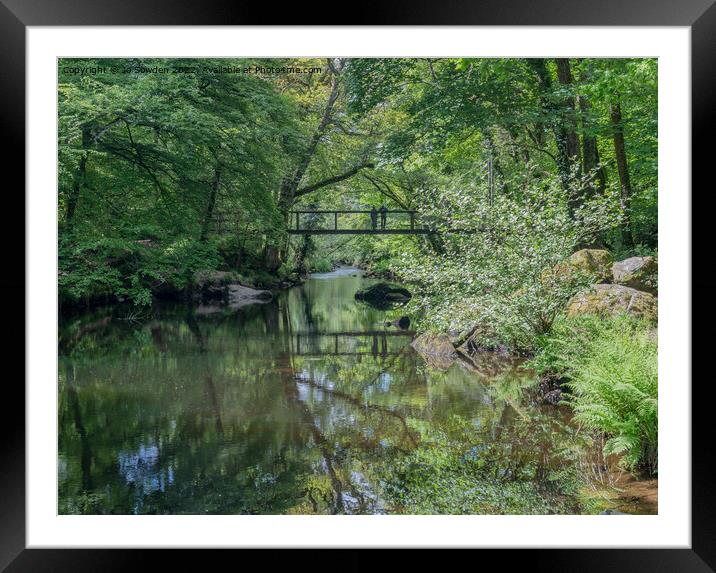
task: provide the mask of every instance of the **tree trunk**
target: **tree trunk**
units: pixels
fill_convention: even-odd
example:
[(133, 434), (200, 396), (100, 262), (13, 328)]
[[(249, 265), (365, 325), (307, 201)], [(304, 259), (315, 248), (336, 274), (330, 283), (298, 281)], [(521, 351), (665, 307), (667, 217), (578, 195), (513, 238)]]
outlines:
[(212, 218), (214, 213), (218, 191), (220, 184), (221, 172), (219, 166), (217, 165), (214, 170), (214, 177), (210, 187), (210, 192), (200, 236), (200, 241), (205, 242), (207, 238)]
[[(288, 215), (294, 203), (296, 192), (306, 172), (317, 149), (318, 145), (333, 117), (334, 108), (339, 94), (339, 78), (336, 70), (329, 66), (333, 71), (330, 93), (326, 103), (322, 117), (307, 146), (300, 157), (296, 168), (291, 175), (284, 178), (279, 191), (278, 207), (284, 218), (288, 225)], [(264, 251), (264, 258), (265, 266), (270, 270), (276, 270), (280, 265), (282, 260), (285, 260), (288, 249), (288, 242), (281, 245), (267, 244)]]
[(596, 136), (589, 131), (594, 129), (590, 118), (591, 110), (591, 104), (586, 97), (580, 96), (579, 101), (580, 109), (583, 119), (583, 125), (585, 132), (582, 137), (583, 172), (589, 177), (588, 189), (592, 192), (597, 191), (602, 194), (606, 186), (606, 174), (604, 169), (600, 162), (597, 140)]
[(303, 276), (307, 274), (308, 269), (306, 267), (307, 258), (315, 249), (315, 244), (311, 235), (303, 235), (302, 238), (301, 244), (296, 253), (296, 272), (298, 272), (299, 276)]
[[(596, 192), (603, 193), (606, 186), (606, 173), (604, 168), (600, 163), (597, 139), (595, 131), (595, 123), (592, 117), (592, 107), (588, 97), (581, 95), (578, 98), (583, 130), (582, 141), (582, 168), (585, 175), (589, 177), (588, 186), (588, 191), (592, 193)], [(588, 83), (590, 76), (590, 71), (587, 69), (582, 72), (580, 79), (581, 83)]]
[(88, 157), (88, 150), (90, 146), (91, 138), (91, 132), (89, 126), (82, 126), (82, 151), (77, 172), (74, 178), (73, 184), (67, 199), (65, 219), (67, 225), (71, 227), (74, 218), (82, 187), (84, 183), (86, 175), (86, 169)]
[(302, 179), (305, 174), (316, 151), (318, 145), (332, 119), (334, 109), (339, 93), (339, 77), (334, 73), (332, 79), (331, 90), (325, 106), (322, 118), (313, 135), (309, 143), (299, 160), (297, 167), (291, 176), (284, 179), (281, 188), (279, 196), (279, 206), (286, 215), (293, 204), (295, 193)]
[[(552, 86), (552, 82), (547, 67), (545, 58), (532, 58), (527, 60), (537, 76), (540, 88), (540, 102), (547, 122), (550, 126), (554, 134), (557, 148), (557, 164), (558, 172), (564, 188), (568, 190), (570, 183), (570, 157), (566, 131), (557, 118), (558, 114), (555, 103), (551, 100)], [(539, 129), (539, 125), (535, 126)]]
[(620, 194), (620, 202), (624, 217), (622, 226), (624, 242), (628, 246), (633, 245), (633, 241), (631, 225), (630, 202), (632, 194), (624, 137), (622, 116), (620, 103), (618, 100), (610, 105), (610, 117), (612, 125), (615, 154), (621, 189)]
[[(577, 121), (575, 99), (573, 95), (568, 95), (563, 99), (562, 106), (562, 124), (566, 140), (566, 150), (569, 160), (570, 168), (578, 171), (581, 161), (579, 143), (579, 137), (577, 133)], [(560, 84), (571, 89), (573, 81), (569, 60), (564, 58), (556, 58), (557, 73)]]

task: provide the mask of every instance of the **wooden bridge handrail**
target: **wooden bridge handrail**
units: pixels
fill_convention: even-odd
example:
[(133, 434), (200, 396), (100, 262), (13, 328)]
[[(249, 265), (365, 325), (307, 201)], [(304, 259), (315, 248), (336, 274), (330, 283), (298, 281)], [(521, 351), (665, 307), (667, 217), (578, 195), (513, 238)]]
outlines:
[[(288, 211), (288, 226), (287, 230), (289, 234), (384, 234), (428, 234), (433, 232), (424, 225), (416, 226), (417, 218), (421, 215), (415, 210), (396, 209), (376, 210), (326, 210), (311, 210), (303, 209)], [(362, 228), (339, 228), (339, 215), (346, 214), (371, 215), (370, 221), (372, 225), (370, 229)], [(333, 215), (333, 221), (332, 228), (314, 228), (310, 226), (306, 228), (301, 228), (299, 216), (311, 214)], [(212, 217), (213, 222), (221, 225), (231, 221), (231, 211), (221, 213), (214, 213)], [(388, 214), (393, 215), (409, 215), (407, 223), (405, 219), (391, 218), (390, 225), (385, 225)], [(377, 217), (379, 213), (381, 217), (379, 226)]]

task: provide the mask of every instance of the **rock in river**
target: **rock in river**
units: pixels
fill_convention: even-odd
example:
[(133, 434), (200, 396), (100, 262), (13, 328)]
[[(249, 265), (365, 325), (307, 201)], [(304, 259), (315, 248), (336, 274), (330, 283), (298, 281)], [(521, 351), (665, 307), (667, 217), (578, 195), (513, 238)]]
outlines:
[(609, 284), (597, 284), (574, 296), (567, 304), (566, 314), (570, 317), (588, 314), (605, 315), (614, 315), (623, 312), (635, 316), (642, 316), (656, 322), (658, 314), (658, 308), (657, 299), (652, 294), (621, 285)]
[(398, 319), (391, 321), (386, 321), (384, 326), (394, 326), (404, 330), (409, 328), (411, 322), (409, 316), (403, 316)]
[(452, 356), (456, 355), (456, 351), (447, 334), (432, 334), (426, 333), (419, 336), (412, 341), (411, 346), (421, 354), (426, 354), (436, 356)]
[(234, 307), (244, 306), (244, 305), (258, 302), (271, 300), (272, 296), (271, 291), (253, 289), (239, 284), (228, 284), (228, 298), (229, 306)]
[(355, 298), (366, 302), (379, 308), (386, 308), (395, 303), (406, 303), (412, 296), (408, 290), (399, 286), (384, 282), (380, 282), (358, 290), (355, 294)]

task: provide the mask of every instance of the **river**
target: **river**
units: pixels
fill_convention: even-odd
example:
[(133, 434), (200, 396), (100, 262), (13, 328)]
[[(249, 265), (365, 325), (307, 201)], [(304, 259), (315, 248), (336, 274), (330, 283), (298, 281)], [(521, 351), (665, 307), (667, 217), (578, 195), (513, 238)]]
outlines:
[[(165, 305), (144, 314), (114, 308), (60, 320), (58, 485), (59, 513), (105, 514), (220, 514), (545, 513), (596, 513), (604, 508), (604, 492), (613, 475), (596, 456), (590, 439), (571, 424), (565, 408), (542, 404), (535, 392), (535, 377), (510, 358), (488, 355), (473, 362), (459, 359), (450, 364), (428, 364), (411, 348), (412, 331), (385, 326), (386, 312), (354, 300), (354, 292), (371, 281), (354, 269), (314, 275), (302, 285), (278, 294), (273, 300), (230, 309)], [(649, 514), (653, 508), (638, 504), (617, 507), (624, 511)]]

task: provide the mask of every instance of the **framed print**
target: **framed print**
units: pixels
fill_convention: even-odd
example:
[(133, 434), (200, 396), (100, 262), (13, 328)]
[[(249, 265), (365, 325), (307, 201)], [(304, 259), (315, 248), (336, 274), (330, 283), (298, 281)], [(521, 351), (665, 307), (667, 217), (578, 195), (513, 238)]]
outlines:
[(509, 564), (547, 570), (711, 571), (716, 567), (707, 396), (692, 380), (692, 342), (690, 302), (711, 284), (692, 282), (692, 261), (709, 260), (707, 238), (692, 240), (692, 231), (710, 227), (692, 223), (693, 177), (708, 168), (716, 10), (709, 1), (588, 3), (508, 3), (390, 4), (359, 11), (351, 22), (318, 4), (297, 20), (244, 5), (2, 1), (2, 113), (7, 142), (8, 270), (3, 281), (11, 312), (24, 312), (25, 336), (10, 336), (9, 358), (25, 350), (25, 388), (7, 381), (0, 564), (9, 571), (117, 570), (176, 559), (204, 563), (206, 553), (148, 550), (278, 548), (287, 549), (457, 548), (490, 549)]

